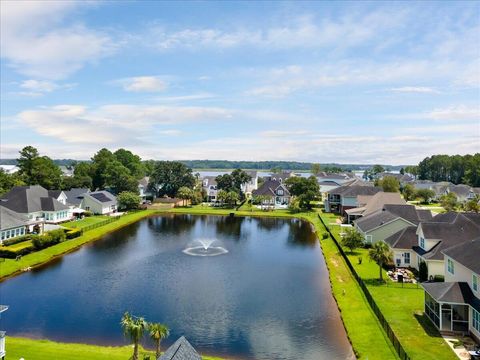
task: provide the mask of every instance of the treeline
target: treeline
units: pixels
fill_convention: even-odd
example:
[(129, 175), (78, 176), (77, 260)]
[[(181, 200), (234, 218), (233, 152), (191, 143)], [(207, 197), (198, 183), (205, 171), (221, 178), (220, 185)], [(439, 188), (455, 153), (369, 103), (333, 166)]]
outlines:
[(416, 169), (419, 179), (424, 180), (430, 180), (435, 182), (448, 181), (454, 184), (464, 184), (476, 187), (480, 187), (480, 152), (473, 155), (455, 155), (451, 156), (447, 155), (433, 155), (422, 160), (418, 165)]

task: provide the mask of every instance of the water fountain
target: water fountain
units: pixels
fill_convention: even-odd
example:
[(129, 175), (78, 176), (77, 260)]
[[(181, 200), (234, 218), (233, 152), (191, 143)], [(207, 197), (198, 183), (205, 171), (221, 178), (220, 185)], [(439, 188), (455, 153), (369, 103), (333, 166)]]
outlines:
[(187, 247), (186, 249), (182, 250), (185, 254), (193, 256), (216, 256), (228, 253), (228, 251), (224, 247), (218, 246), (212, 246), (212, 244), (218, 240), (215, 239), (198, 239), (194, 241), (194, 246)]

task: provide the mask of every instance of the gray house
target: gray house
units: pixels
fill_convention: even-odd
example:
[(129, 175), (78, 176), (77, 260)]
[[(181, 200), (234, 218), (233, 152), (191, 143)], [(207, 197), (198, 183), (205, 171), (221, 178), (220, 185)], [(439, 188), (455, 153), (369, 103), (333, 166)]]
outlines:
[(117, 200), (114, 195), (107, 191), (103, 190), (104, 191), (97, 191), (89, 193), (85, 193), (81, 202), (80, 207), (85, 210), (93, 212), (95, 214), (108, 214), (113, 213), (117, 211)]
[(184, 336), (182, 336), (161, 355), (157, 360), (201, 360), (202, 358)]
[(291, 200), (291, 195), (287, 188), (282, 181), (278, 180), (266, 180), (258, 189), (253, 191), (252, 196), (260, 196), (264, 197), (261, 205), (264, 206), (279, 208), (287, 208)]
[(28, 217), (22, 214), (17, 213), (5, 207), (0, 205), (0, 245), (2, 245), (4, 240), (24, 235), (28, 232), (28, 228), (30, 224)]

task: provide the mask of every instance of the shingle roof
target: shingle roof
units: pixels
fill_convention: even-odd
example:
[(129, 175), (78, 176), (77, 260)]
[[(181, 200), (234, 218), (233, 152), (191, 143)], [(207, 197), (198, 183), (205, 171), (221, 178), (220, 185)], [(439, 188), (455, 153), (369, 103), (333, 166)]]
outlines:
[(172, 345), (164, 352), (164, 354), (159, 357), (158, 360), (201, 360), (202, 358), (184, 336), (182, 336)]
[(367, 216), (377, 211), (388, 204), (406, 205), (405, 199), (401, 198), (400, 193), (378, 192), (369, 199), (366, 205), (365, 213), (362, 215)]
[(409, 226), (401, 230), (386, 238), (384, 241), (386, 243), (392, 248), (403, 249), (411, 249), (417, 245), (418, 239), (418, 235), (417, 237), (416, 232), (417, 226)]
[(469, 241), (463, 243), (449, 248), (441, 252), (446, 255), (458, 262), (464, 266), (478, 274), (480, 274), (480, 237), (476, 238), (476, 239)]
[(329, 191), (328, 193), (331, 194), (337, 194), (346, 197), (355, 197), (359, 195), (373, 195), (383, 190), (380, 189), (382, 188), (377, 187), (357, 185), (345, 185)]
[(107, 191), (103, 190), (101, 191), (97, 191), (85, 194), (84, 193), (84, 197), (89, 197), (95, 201), (102, 204), (103, 205), (107, 206), (116, 203), (116, 199), (114, 195)]
[(62, 190), (48, 190), (48, 196), (52, 197), (56, 199), (58, 199), (58, 198), (62, 192)]
[(464, 282), (435, 282), (433, 283), (423, 283), (421, 284), (424, 289), (428, 293), (437, 301), (442, 302), (462, 304), (469, 304), (476, 309), (480, 311), (480, 300), (475, 297), (468, 283)]
[(14, 228), (26, 225), (28, 223), (28, 219), (26, 216), (11, 210), (3, 206), (0, 206), (0, 229), (2, 230)]
[[(392, 204), (385, 204), (382, 209), (356, 220), (355, 223), (362, 231), (367, 232), (372, 230), (380, 226), (396, 219), (401, 218), (405, 220), (414, 225), (416, 225), (420, 222), (418, 213), (414, 206), (410, 205)], [(427, 217), (427, 215), (422, 212), (421, 215), (423, 217)]]
[(44, 197), (40, 198), (40, 199), (42, 211), (56, 211), (65, 210), (69, 208), (55, 199), (56, 198), (50, 197)]
[[(59, 210), (65, 210), (69, 208), (56, 200), (57, 199), (51, 198), (53, 203), (46, 202), (42, 202), (42, 198), (50, 198), (48, 191), (44, 188), (38, 185), (34, 185), (32, 186), (21, 186), (15, 187), (2, 197), (2, 200), (7, 200), (2, 202), (4, 206), (18, 213), (30, 213), (40, 211), (50, 211), (49, 208), (55, 208)], [(43, 208), (44, 205), (48, 208)]]
[(73, 188), (69, 190), (64, 192), (67, 198), (67, 203), (71, 204), (72, 205), (79, 206), (83, 197), (84, 193), (88, 193), (91, 191), (87, 188)]
[(283, 188), (285, 196), (290, 196), (290, 194), (288, 190), (280, 181), (276, 180), (266, 180), (260, 187), (252, 192), (253, 195), (260, 196), (276, 196), (275, 191), (280, 185)]

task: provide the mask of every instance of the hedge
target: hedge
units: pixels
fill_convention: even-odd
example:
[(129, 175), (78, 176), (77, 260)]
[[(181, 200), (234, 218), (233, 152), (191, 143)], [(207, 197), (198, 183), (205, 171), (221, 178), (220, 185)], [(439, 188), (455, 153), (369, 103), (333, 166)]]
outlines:
[(32, 234), (28, 234), (26, 235), (25, 235), (17, 237), (10, 239), (5, 240), (1, 243), (5, 246), (13, 245), (24, 241), (32, 240)]
[(33, 245), (35, 249), (36, 250), (40, 250), (54, 245), (64, 241), (66, 240), (66, 235), (64, 229), (59, 229), (51, 231), (50, 231), (43, 235), (37, 237), (32, 240)]
[(68, 240), (76, 238), (82, 235), (83, 234), (83, 230), (79, 228), (69, 228), (65, 231), (66, 239), (68, 239)]

